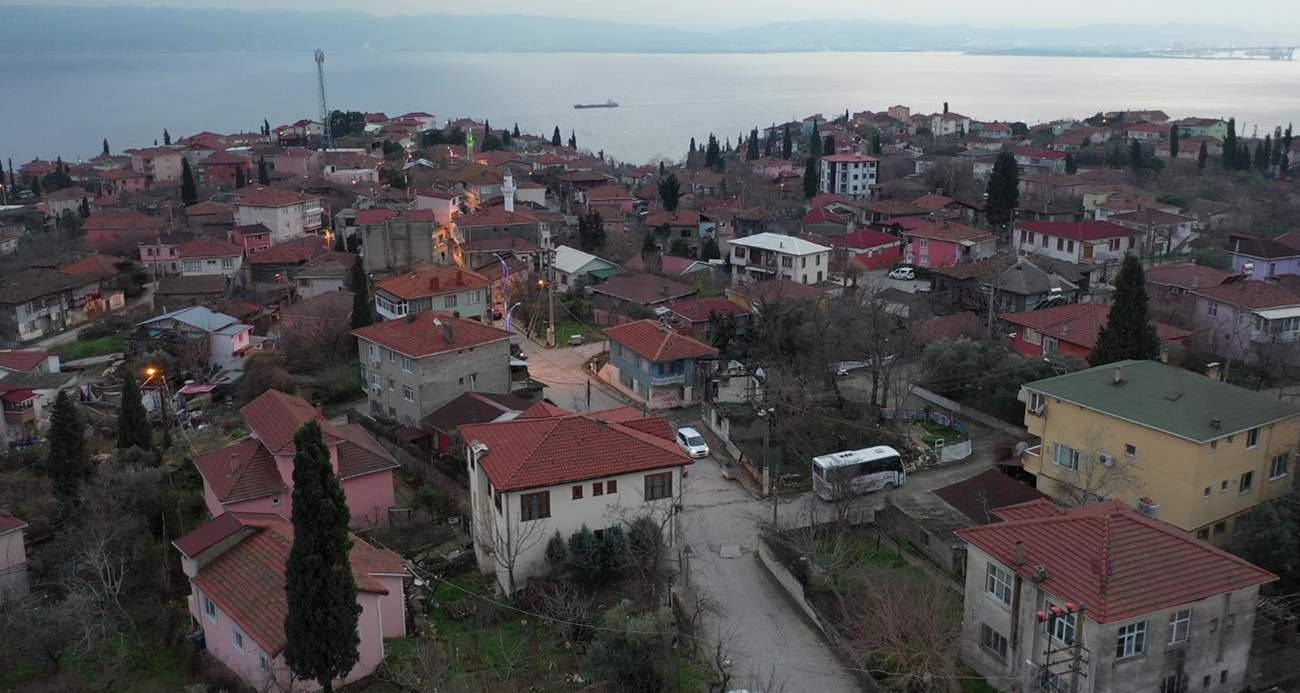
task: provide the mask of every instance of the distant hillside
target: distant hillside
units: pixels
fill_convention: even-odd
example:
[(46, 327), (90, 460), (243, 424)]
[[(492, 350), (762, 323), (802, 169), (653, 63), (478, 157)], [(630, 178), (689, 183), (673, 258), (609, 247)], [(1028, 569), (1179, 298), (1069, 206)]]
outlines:
[(713, 33), (693, 32), (643, 25), (519, 15), (465, 16), (438, 14), (381, 17), (352, 11), (305, 12), (121, 7), (89, 8), (0, 5), (0, 54), (80, 54), (202, 52), (288, 52), (314, 49), (465, 52), (631, 52), (664, 53), (944, 50), (1031, 50), (1112, 51), (1144, 47), (1244, 45), (1300, 45), (1300, 33), (1259, 32), (1215, 25), (1177, 24), (1154, 26), (1103, 24), (1066, 29), (978, 28), (962, 25), (933, 26), (865, 20), (827, 20), (781, 23)]

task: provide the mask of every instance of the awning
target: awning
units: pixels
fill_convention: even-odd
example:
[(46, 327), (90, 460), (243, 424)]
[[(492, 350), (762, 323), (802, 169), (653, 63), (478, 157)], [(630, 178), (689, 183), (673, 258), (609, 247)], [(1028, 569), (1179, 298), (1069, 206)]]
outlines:
[(1255, 314), (1267, 320), (1285, 319), (1295, 317), (1300, 317), (1300, 306), (1287, 307), (1268, 309), (1255, 311)]
[(208, 384), (190, 383), (181, 388), (178, 392), (178, 394), (187, 395), (195, 395), (207, 393), (215, 390), (217, 386), (214, 384)]
[(605, 268), (594, 270), (587, 273), (592, 276), (601, 279), (607, 279), (611, 277), (620, 275), (624, 273), (623, 268), (614, 267), (616, 268)]
[(35, 397), (35, 392), (27, 389), (17, 389), (6, 392), (0, 396), (0, 400), (17, 403), (26, 401)]

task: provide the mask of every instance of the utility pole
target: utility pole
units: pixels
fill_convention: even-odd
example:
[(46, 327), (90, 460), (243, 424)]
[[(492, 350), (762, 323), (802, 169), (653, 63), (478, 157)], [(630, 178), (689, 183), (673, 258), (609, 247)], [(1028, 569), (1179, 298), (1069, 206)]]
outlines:
[(586, 409), (589, 413), (591, 410), (591, 389), (592, 384), (590, 379), (588, 375), (586, 382)]
[(548, 252), (548, 283), (547, 290), (549, 302), (549, 319), (547, 333), (547, 343), (549, 347), (555, 348), (555, 322), (554, 299), (554, 258), (555, 252), (553, 249)]
[[(1082, 653), (1081, 648), (1082, 638), (1077, 633), (1071, 648), (1071, 668), (1070, 693), (1079, 693), (1079, 678), (1083, 662), (1081, 657)], [(1080, 628), (1085, 611), (1085, 605), (1079, 605), (1075, 617), (1076, 631), (1081, 632)], [(1067, 608), (1071, 605), (1067, 604)]]

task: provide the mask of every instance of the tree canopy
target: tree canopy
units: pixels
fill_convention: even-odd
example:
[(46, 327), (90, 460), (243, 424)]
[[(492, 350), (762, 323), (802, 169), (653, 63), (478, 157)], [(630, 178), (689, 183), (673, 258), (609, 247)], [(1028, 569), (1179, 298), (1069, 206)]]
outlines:
[(129, 362), (119, 369), (118, 376), (122, 385), (122, 396), (118, 414), (116, 447), (121, 450), (137, 447), (146, 451), (155, 452), (152, 436), (153, 430), (143, 403), (141, 389)]
[(681, 194), (681, 187), (680, 182), (674, 173), (670, 173), (661, 178), (658, 184), (658, 192), (662, 203), (666, 211), (673, 212), (677, 210)]
[(997, 226), (1005, 226), (1013, 220), (1015, 212), (1019, 205), (1019, 181), (1018, 166), (1013, 154), (1004, 150), (996, 159), (987, 186), (986, 215), (989, 224)]
[(1136, 255), (1130, 254), (1125, 256), (1116, 280), (1113, 301), (1106, 324), (1099, 331), (1096, 343), (1088, 358), (1089, 365), (1096, 366), (1128, 359), (1157, 359), (1160, 354), (1160, 342), (1155, 328), (1150, 321), (1144, 271), (1141, 262)]

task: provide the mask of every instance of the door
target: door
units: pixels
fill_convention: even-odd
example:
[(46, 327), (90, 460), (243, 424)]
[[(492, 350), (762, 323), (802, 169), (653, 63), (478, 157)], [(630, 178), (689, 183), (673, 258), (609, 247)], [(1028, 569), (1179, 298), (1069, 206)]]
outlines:
[(1088, 260), (1093, 258), (1094, 246), (1091, 244), (1084, 244), (1083, 249), (1083, 259)]

